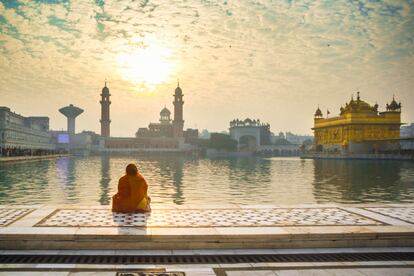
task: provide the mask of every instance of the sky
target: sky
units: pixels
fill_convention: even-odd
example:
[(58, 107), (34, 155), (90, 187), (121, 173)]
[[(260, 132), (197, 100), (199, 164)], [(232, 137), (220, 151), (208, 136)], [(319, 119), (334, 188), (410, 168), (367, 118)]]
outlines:
[(0, 106), (6, 106), (25, 116), (49, 116), (52, 130), (66, 129), (66, 119), (57, 110), (71, 103), (86, 110), (77, 119), (77, 131), (87, 130), (100, 131), (100, 94), (106, 78), (111, 95), (111, 136), (134, 136), (138, 128), (158, 121), (160, 110), (165, 106), (173, 111), (172, 96), (179, 80), (184, 96), (184, 113), (185, 127), (219, 131), (228, 130), (230, 120), (250, 118), (270, 123), (272, 132), (289, 131), (299, 134), (311, 134), (314, 113), (319, 104), (324, 114), (328, 108), (331, 116), (338, 114), (341, 106), (360, 90), (362, 99), (372, 104), (378, 103), (382, 111), (394, 95), (402, 104), (402, 121), (406, 123), (414, 122), (414, 0), (337, 0), (333, 1), (256, 0), (222, 1), (204, 0), (24, 0), (18, 1), (0, 0)]

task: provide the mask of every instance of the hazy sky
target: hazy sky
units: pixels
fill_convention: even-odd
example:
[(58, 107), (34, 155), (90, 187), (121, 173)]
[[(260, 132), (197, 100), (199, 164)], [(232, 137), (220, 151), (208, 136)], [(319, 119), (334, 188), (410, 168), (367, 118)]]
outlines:
[(359, 90), (362, 98), (372, 104), (378, 101), (381, 111), (394, 93), (403, 106), (402, 119), (406, 123), (414, 121), (414, 1), (383, 0), (357, 1), (229, 0), (141, 0), (96, 1), (34, 0), (15, 1), (0, 0), (0, 103), (23, 115), (50, 116), (52, 129), (66, 128), (66, 120), (57, 109), (71, 103), (86, 110), (77, 119), (77, 130), (100, 130), (100, 93), (106, 77), (112, 95), (111, 116), (111, 131), (113, 136), (133, 136), (137, 129), (159, 120), (159, 112), (165, 105), (172, 111), (172, 96), (178, 79), (183, 90), (185, 127), (207, 128), (212, 131), (227, 130), (230, 119), (260, 118), (262, 122), (269, 122), (273, 132), (288, 131), (305, 134), (311, 133), (314, 112), (319, 104), (324, 113), (329, 109), (332, 115), (338, 114), (340, 106)]

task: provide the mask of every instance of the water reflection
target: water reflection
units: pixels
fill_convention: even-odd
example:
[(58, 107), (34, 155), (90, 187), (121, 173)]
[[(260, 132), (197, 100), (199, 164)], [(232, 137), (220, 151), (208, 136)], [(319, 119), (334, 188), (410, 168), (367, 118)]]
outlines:
[(70, 203), (107, 205), (111, 203), (111, 196), (117, 192), (118, 179), (124, 174), (126, 165), (131, 162), (136, 162), (149, 184), (149, 193), (155, 204), (216, 204), (225, 203), (248, 204), (291, 204), (337, 202), (345, 203), (362, 202), (414, 202), (414, 162), (389, 161), (385, 162), (330, 160), (302, 160), (298, 158), (244, 158), (200, 159), (172, 156), (156, 156), (152, 157), (132, 156), (95, 156), (85, 157), (62, 158), (53, 160), (7, 164), (0, 164), (0, 204)]
[(235, 158), (222, 162), (219, 167), (225, 166), (227, 171), (228, 177), (229, 188), (233, 196), (239, 195), (250, 196), (255, 194), (259, 195), (269, 190), (271, 185), (272, 171), (271, 167), (272, 163), (270, 159), (257, 158)]
[(176, 204), (180, 205), (184, 204), (185, 200), (183, 190), (182, 191), (183, 174), (184, 160), (182, 159), (178, 159), (177, 162), (174, 162), (173, 173), (173, 184), (175, 188), (175, 192), (173, 196), (173, 202)]
[(47, 199), (50, 198), (50, 189), (49, 184), (51, 163), (47, 161), (41, 161), (39, 162), (13, 163), (9, 164), (0, 164), (0, 205), (4, 200), (8, 204), (21, 204), (26, 202), (32, 198), (35, 203), (39, 198), (43, 198)]
[(314, 194), (317, 202), (328, 202), (333, 198), (337, 198), (338, 202), (352, 203), (355, 202), (396, 202), (411, 201), (413, 197), (413, 178), (408, 177), (405, 172), (406, 182), (401, 177), (402, 170), (411, 168), (408, 170), (412, 177), (413, 168), (413, 164), (409, 162), (379, 161), (364, 160), (313, 160), (314, 168)]
[[(184, 165), (188, 160), (184, 158), (176, 158), (159, 156), (155, 158), (142, 158), (137, 159), (138, 164), (142, 167), (141, 172), (147, 180), (150, 186), (150, 196), (163, 198), (166, 197), (170, 198), (174, 204), (183, 205), (185, 201), (182, 185), (183, 185)], [(154, 185), (159, 185), (159, 189), (155, 188)], [(150, 166), (146, 165), (149, 163)]]
[(108, 193), (110, 192), (109, 185), (111, 181), (110, 170), (110, 158), (108, 155), (104, 155), (102, 156), (101, 157), (101, 168), (100, 193), (100, 197), (99, 201), (101, 205), (106, 205), (110, 204), (111, 195)]
[(61, 189), (64, 194), (64, 199), (71, 202), (77, 202), (79, 197), (79, 193), (77, 190), (78, 179), (77, 178), (77, 170), (86, 169), (79, 166), (80, 159), (78, 159), (67, 157), (61, 157), (56, 160), (56, 172), (58, 181)]

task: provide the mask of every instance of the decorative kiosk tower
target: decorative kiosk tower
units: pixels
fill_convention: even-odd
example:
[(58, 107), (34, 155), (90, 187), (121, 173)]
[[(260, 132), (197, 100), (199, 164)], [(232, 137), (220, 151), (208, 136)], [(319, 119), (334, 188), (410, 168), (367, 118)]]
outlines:
[(183, 136), (183, 129), (184, 125), (183, 114), (183, 106), (184, 104), (182, 91), (178, 84), (176, 89), (175, 90), (173, 106), (174, 104), (174, 109), (173, 130), (173, 134), (174, 138), (182, 138)]
[(101, 121), (100, 119), (101, 127), (101, 136), (104, 137), (109, 137), (110, 135), (110, 122), (111, 124), (110, 115), (110, 105), (111, 103), (109, 90), (106, 85), (106, 81), (105, 80), (105, 85), (103, 89), (102, 88), (102, 93), (100, 94), (101, 98), (100, 105), (101, 103)]

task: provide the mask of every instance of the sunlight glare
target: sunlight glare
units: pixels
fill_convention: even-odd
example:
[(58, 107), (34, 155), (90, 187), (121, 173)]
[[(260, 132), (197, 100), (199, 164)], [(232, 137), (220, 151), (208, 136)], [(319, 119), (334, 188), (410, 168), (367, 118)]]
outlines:
[(152, 90), (157, 85), (168, 79), (174, 68), (174, 64), (169, 60), (171, 54), (169, 49), (160, 47), (155, 41), (151, 41), (144, 46), (145, 47), (136, 48), (126, 53), (119, 54), (117, 61), (120, 73), (123, 78), (137, 86), (141, 86), (144, 85)]

